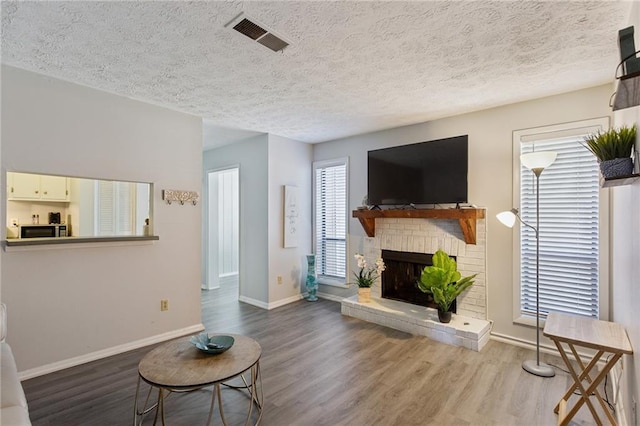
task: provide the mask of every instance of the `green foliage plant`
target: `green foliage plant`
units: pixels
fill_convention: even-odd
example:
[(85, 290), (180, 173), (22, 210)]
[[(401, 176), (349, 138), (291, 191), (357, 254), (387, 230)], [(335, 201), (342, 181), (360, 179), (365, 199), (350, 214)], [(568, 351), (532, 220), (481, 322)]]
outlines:
[(630, 158), (634, 146), (636, 135), (636, 124), (630, 127), (624, 126), (617, 129), (611, 129), (605, 132), (598, 131), (597, 133), (585, 137), (586, 148), (592, 152), (600, 162), (611, 160), (618, 158)]
[(438, 250), (432, 257), (432, 266), (428, 266), (423, 269), (418, 286), (421, 291), (432, 294), (434, 302), (436, 303), (440, 311), (447, 312), (455, 299), (464, 291), (473, 285), (476, 274), (462, 278), (460, 272), (457, 271), (457, 266), (456, 261), (451, 258), (442, 250)]

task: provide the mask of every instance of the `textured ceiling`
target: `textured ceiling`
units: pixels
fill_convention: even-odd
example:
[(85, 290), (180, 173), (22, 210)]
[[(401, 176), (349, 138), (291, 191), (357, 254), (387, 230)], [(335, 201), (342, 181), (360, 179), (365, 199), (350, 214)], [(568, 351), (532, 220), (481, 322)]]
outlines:
[[(297, 1), (253, 2), (14, 2), (2, 1), (2, 62), (10, 65), (201, 116), (209, 126), (275, 134), (306, 142), (317, 142), (414, 123), (611, 82), (618, 62), (617, 31), (627, 25), (631, 2), (490, 2), (486, 1), (432, 2)], [(243, 11), (292, 43), (283, 53), (276, 53), (224, 26)]]

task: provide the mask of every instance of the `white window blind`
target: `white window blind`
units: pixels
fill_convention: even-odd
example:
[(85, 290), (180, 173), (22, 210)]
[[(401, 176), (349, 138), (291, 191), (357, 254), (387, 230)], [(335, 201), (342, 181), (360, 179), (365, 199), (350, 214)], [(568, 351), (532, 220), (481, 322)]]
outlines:
[(96, 199), (97, 203), (96, 213), (97, 211), (96, 223), (97, 235), (104, 236), (110, 236), (114, 235), (123, 236), (135, 235), (135, 210), (136, 188), (135, 183), (107, 181), (97, 181), (97, 195)]
[[(558, 153), (556, 161), (548, 168), (543, 171), (540, 177), (540, 267), (539, 271), (540, 309), (542, 317), (553, 311), (598, 318), (599, 314), (599, 171), (596, 159), (582, 144), (584, 135), (538, 140), (521, 143), (521, 154), (536, 151), (554, 151)], [(526, 226), (520, 226), (521, 253), (520, 264), (521, 298), (521, 314), (536, 315), (536, 240), (534, 231)], [(528, 169), (520, 165), (520, 211), (522, 220), (531, 225), (536, 226), (536, 183), (534, 174)]]
[(321, 164), (314, 165), (315, 191), (315, 236), (316, 272), (320, 275), (338, 278), (346, 278), (346, 244), (347, 222), (347, 166), (346, 160), (335, 163)]

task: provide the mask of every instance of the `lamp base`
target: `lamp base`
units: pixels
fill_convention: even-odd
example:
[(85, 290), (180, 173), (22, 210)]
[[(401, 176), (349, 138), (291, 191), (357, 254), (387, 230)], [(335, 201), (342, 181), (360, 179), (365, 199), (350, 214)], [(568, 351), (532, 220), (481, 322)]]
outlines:
[(523, 362), (522, 367), (524, 370), (532, 374), (542, 377), (551, 377), (555, 376), (555, 372), (552, 367), (546, 364), (542, 363), (538, 363), (534, 360), (528, 360)]

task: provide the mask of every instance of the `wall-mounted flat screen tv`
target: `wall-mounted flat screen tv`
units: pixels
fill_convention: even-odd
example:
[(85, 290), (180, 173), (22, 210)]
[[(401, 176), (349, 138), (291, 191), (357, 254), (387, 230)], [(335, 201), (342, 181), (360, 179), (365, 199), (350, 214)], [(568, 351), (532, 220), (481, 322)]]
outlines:
[(468, 203), (468, 135), (368, 151), (368, 196), (370, 205), (393, 205), (463, 203)]

